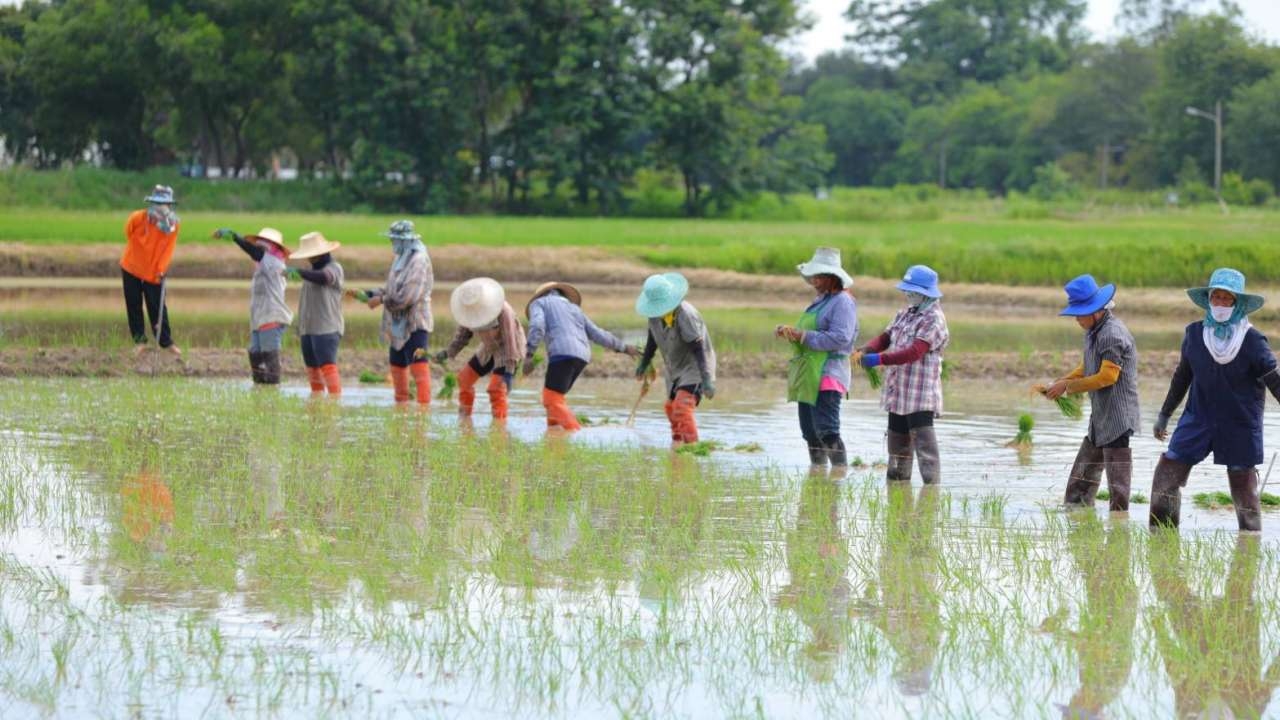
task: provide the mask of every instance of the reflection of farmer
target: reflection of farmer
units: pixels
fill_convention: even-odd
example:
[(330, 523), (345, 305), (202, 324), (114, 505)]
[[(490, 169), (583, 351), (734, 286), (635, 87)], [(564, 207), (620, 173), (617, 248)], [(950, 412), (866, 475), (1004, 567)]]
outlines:
[(1206, 311), (1203, 319), (1188, 325), (1183, 339), (1180, 360), (1154, 428), (1156, 439), (1165, 439), (1170, 416), (1190, 390), (1190, 397), (1167, 449), (1158, 460), (1153, 479), (1150, 510), (1150, 524), (1179, 525), (1180, 488), (1185, 485), (1191, 468), (1212, 453), (1214, 464), (1225, 465), (1240, 530), (1261, 530), (1261, 513), (1256, 466), (1263, 460), (1263, 412), (1265, 404), (1264, 387), (1280, 400), (1280, 380), (1276, 360), (1265, 337), (1251, 326), (1247, 316), (1264, 305), (1262, 296), (1244, 293), (1245, 277), (1235, 269), (1223, 268), (1214, 271), (1207, 286), (1187, 290), (1192, 301)]
[(146, 350), (147, 334), (143, 314), (143, 304), (160, 347), (168, 349), (174, 356), (181, 356), (181, 350), (172, 343), (167, 309), (164, 299), (163, 285), (176, 245), (179, 228), (179, 219), (173, 208), (176, 204), (172, 187), (157, 185), (144, 201), (149, 204), (146, 210), (138, 210), (130, 214), (125, 226), (126, 247), (120, 262), (122, 270), (123, 288), (129, 327), (136, 353)]
[(174, 507), (171, 492), (159, 475), (148, 467), (144, 467), (137, 475), (126, 479), (121, 489), (122, 509), (122, 523), (130, 538), (134, 541), (140, 543), (155, 539), (160, 533), (172, 528), (174, 520)]
[(580, 425), (567, 403), (566, 396), (591, 359), (591, 344), (595, 343), (608, 349), (635, 357), (640, 353), (638, 348), (625, 344), (613, 334), (598, 327), (580, 309), (581, 297), (576, 289), (566, 283), (547, 283), (540, 287), (526, 307), (529, 322), (524, 373), (529, 374), (533, 368), (532, 356), (542, 342), (546, 342), (548, 359), (542, 395), (542, 401), (547, 413), (547, 427), (570, 431), (580, 430)]
[(1174, 690), (1176, 717), (1215, 717), (1256, 718), (1264, 716), (1274, 691), (1280, 684), (1280, 656), (1264, 666), (1262, 654), (1262, 609), (1253, 596), (1261, 558), (1260, 537), (1238, 535), (1221, 597), (1202, 599), (1191, 591), (1179, 553), (1181, 541), (1174, 533), (1161, 533), (1151, 541), (1149, 559), (1153, 584), (1162, 608), (1153, 621), (1157, 645)]
[(1137, 385), (1137, 353), (1134, 338), (1127, 328), (1112, 312), (1115, 287), (1112, 283), (1100, 288), (1092, 276), (1086, 274), (1071, 280), (1065, 287), (1069, 305), (1059, 314), (1073, 317), (1084, 331), (1083, 362), (1070, 373), (1048, 387), (1036, 386), (1049, 398), (1055, 400), (1065, 394), (1088, 392), (1091, 406), (1088, 434), (1083, 439), (1068, 480), (1064, 500), (1067, 505), (1093, 506), (1104, 466), (1107, 474), (1111, 511), (1128, 511), (1130, 493), (1132, 460), (1129, 437), (1138, 430), (1140, 421)]
[(1068, 535), (1068, 545), (1076, 566), (1084, 581), (1086, 601), (1079, 611), (1078, 629), (1069, 636), (1075, 648), (1079, 665), (1079, 687), (1063, 710), (1064, 717), (1076, 719), (1100, 717), (1103, 709), (1117, 697), (1127, 682), (1133, 659), (1133, 639), (1137, 616), (1138, 592), (1131, 565), (1131, 534), (1127, 527), (1114, 527), (1104, 531), (1096, 516), (1088, 515), (1073, 520)]
[(907, 307), (899, 311), (887, 329), (855, 354), (854, 359), (866, 368), (885, 366), (880, 406), (888, 413), (887, 443), (889, 456), (886, 480), (910, 481), (912, 473), (912, 453), (918, 461), (923, 482), (929, 484), (940, 483), (940, 459), (933, 422), (942, 411), (943, 399), (941, 380), (942, 353), (949, 341), (949, 331), (939, 301), (942, 295), (938, 287), (938, 274), (927, 266), (917, 265), (909, 268), (897, 288), (906, 295)]
[(389, 345), (389, 363), (394, 389), (395, 403), (406, 403), (410, 400), (409, 381), (411, 375), (416, 386), (416, 398), (419, 405), (428, 405), (431, 399), (429, 366), (426, 352), (433, 325), (430, 296), (434, 283), (433, 269), (426, 247), (410, 220), (401, 220), (393, 223), (386, 235), (393, 243), (394, 257), (384, 286), (360, 295), (372, 309), (382, 306), (381, 337)]
[(857, 305), (848, 290), (854, 281), (842, 267), (840, 251), (834, 248), (818, 248), (810, 261), (796, 267), (818, 295), (807, 307), (796, 326), (777, 325), (774, 336), (791, 341), (794, 353), (788, 367), (788, 400), (797, 402), (800, 431), (807, 444), (811, 465), (847, 465), (846, 449), (840, 434), (841, 398), (846, 395), (851, 382), (849, 357), (858, 336)]
[(641, 381), (646, 377), (656, 352), (662, 349), (667, 395), (665, 408), (671, 427), (673, 444), (692, 443), (699, 441), (695, 410), (703, 397), (714, 398), (715, 392), (716, 358), (706, 326), (698, 310), (684, 298), (688, 290), (688, 281), (680, 273), (668, 273), (649, 276), (636, 302), (636, 312), (648, 319), (648, 335), (636, 375)]
[(273, 228), (263, 228), (256, 234), (242, 237), (230, 229), (222, 228), (214, 232), (215, 238), (229, 237), (256, 263), (251, 283), (250, 312), (251, 343), (248, 352), (254, 384), (278, 384), (281, 376), (280, 351), (285, 330), (292, 321), (292, 313), (285, 301), (285, 277), (289, 252), (284, 243), (282, 232)]
[(474, 278), (459, 285), (451, 294), (451, 311), (457, 325), (454, 337), (446, 350), (440, 351), (434, 359), (441, 364), (455, 356), (477, 336), (481, 345), (458, 374), (460, 416), (470, 416), (474, 405), (476, 384), (481, 377), (489, 375), (488, 393), (493, 420), (505, 420), (508, 415), (508, 395), (525, 346), (526, 336), (514, 310), (506, 300), (503, 286), (491, 278)]

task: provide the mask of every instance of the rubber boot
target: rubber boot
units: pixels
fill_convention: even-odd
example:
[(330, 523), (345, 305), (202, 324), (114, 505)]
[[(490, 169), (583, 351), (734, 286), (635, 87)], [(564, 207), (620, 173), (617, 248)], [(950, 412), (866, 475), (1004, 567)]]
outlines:
[(417, 403), (421, 406), (429, 405), (431, 401), (431, 386), (430, 369), (428, 363), (424, 362), (417, 362), (409, 365), (409, 371), (414, 381), (416, 388), (416, 395)]
[(940, 459), (934, 426), (927, 426), (914, 429), (910, 432), (911, 440), (918, 463), (922, 480), (927, 485), (939, 484), (941, 480), (941, 474)]
[(320, 371), (323, 382), (330, 396), (340, 396), (342, 392), (341, 377), (338, 366), (335, 364), (331, 363), (321, 366)]
[(1236, 470), (1228, 469), (1228, 476), (1231, 494), (1238, 521), (1238, 526), (1241, 531), (1261, 532), (1261, 506), (1258, 491), (1258, 476), (1256, 467)]
[(568, 405), (564, 394), (545, 388), (542, 392), (542, 400), (547, 413), (548, 428), (558, 427), (568, 432), (572, 432), (581, 429), (580, 425)]
[(1064, 495), (1064, 504), (1068, 506), (1093, 507), (1104, 468), (1104, 451), (1096, 446), (1086, 437), (1082, 441), (1070, 472)]
[(459, 416), (468, 416), (472, 414), (476, 394), (475, 387), (480, 377), (468, 362), (457, 374), (458, 390)]
[(695, 413), (697, 405), (697, 399), (695, 395), (685, 390), (678, 390), (674, 399), (671, 404), (672, 408), (669, 417), (671, 421), (673, 444), (696, 443), (699, 439)]
[(508, 389), (505, 379), (500, 373), (494, 372), (490, 378), (487, 391), (489, 398), (493, 420), (507, 420), (509, 410)]
[(390, 371), (394, 392), (395, 403), (406, 403), (410, 400), (409, 385), (409, 371), (408, 367), (404, 367), (392, 365)]
[(262, 382), (266, 384), (279, 384), (281, 377), (281, 365), (280, 352), (278, 350), (262, 352), (263, 377)]
[(254, 351), (248, 351), (248, 357), (251, 370), (252, 381), (256, 384), (261, 384), (264, 382), (263, 375), (264, 368), (263, 357), (263, 353)]
[(1180, 515), (1180, 488), (1185, 486), (1192, 466), (1169, 458), (1162, 454), (1159, 459), (1153, 475), (1149, 515), (1149, 526), (1153, 528), (1162, 526), (1178, 528)]
[(886, 474), (886, 480), (890, 482), (904, 481), (910, 482), (912, 474), (913, 457), (912, 436), (906, 433), (900, 433), (890, 430), (887, 434), (887, 442), (888, 456)]
[(810, 446), (808, 449), (811, 466), (826, 468), (828, 461), (828, 450), (824, 447), (814, 447)]
[(320, 368), (307, 366), (306, 371), (310, 387), (313, 394), (319, 394), (325, 391), (324, 379)]
[(846, 448), (841, 437), (837, 434), (827, 436), (822, 440), (828, 457), (833, 468), (847, 467), (847, 455)]
[(1109, 494), (1109, 511), (1114, 512), (1128, 512), (1131, 492), (1132, 458), (1132, 448), (1104, 448), (1103, 455)]

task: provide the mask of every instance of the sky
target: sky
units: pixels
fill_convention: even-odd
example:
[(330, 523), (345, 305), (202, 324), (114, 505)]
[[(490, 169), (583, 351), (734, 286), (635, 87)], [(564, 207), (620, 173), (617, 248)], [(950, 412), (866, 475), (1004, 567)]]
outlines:
[[(823, 52), (838, 49), (843, 45), (843, 37), (850, 29), (841, 16), (849, 4), (848, 0), (804, 0), (803, 7), (817, 21), (812, 29), (798, 38), (793, 43), (794, 51), (811, 60)], [(1243, 12), (1246, 27), (1273, 43), (1280, 43), (1280, 0), (1235, 0)], [(1085, 22), (1086, 28), (1097, 38), (1106, 39), (1117, 35), (1115, 16), (1121, 0), (1089, 0), (1089, 10)], [(1206, 2), (1205, 7), (1216, 7), (1216, 3)]]

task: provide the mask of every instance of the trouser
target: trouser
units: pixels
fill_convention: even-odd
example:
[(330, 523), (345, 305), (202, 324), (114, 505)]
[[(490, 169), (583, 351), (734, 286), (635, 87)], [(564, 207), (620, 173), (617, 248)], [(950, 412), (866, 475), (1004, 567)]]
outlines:
[(694, 443), (699, 442), (695, 411), (700, 402), (701, 394), (696, 385), (687, 385), (673, 389), (664, 406), (671, 428), (673, 443)]
[[(1180, 520), (1180, 490), (1186, 484), (1192, 465), (1171, 458), (1162, 453), (1153, 474), (1149, 522), (1152, 527), (1164, 526), (1177, 528)], [(1232, 500), (1240, 530), (1261, 531), (1261, 508), (1258, 484), (1258, 474), (1255, 467), (1228, 467), (1227, 471)]]
[(464, 415), (471, 415), (476, 395), (475, 386), (479, 379), (486, 375), (490, 376), (487, 392), (489, 396), (493, 419), (498, 420), (507, 418), (509, 409), (508, 395), (513, 379), (513, 373), (504, 367), (496, 368), (492, 358), (482, 366), (477, 356), (473, 356), (458, 374), (459, 400), (459, 414)]
[(547, 424), (549, 428), (558, 427), (567, 431), (575, 431), (582, 428), (567, 403), (566, 395), (587, 365), (587, 362), (576, 358), (568, 358), (549, 362), (545, 377), (542, 401), (547, 413)]
[(331, 395), (341, 395), (341, 380), (337, 364), (337, 355), (341, 336), (338, 332), (327, 334), (305, 334), (300, 337), (300, 344), (311, 390), (316, 393), (324, 392), (326, 388)]
[(396, 403), (407, 403), (411, 398), (409, 387), (411, 376), (416, 387), (416, 398), (419, 405), (429, 405), (431, 398), (429, 366), (426, 351), (429, 341), (429, 332), (423, 328), (411, 333), (401, 348), (389, 348), (389, 362)]
[(1064, 494), (1064, 505), (1092, 507), (1098, 490), (1104, 468), (1107, 476), (1109, 495), (1109, 510), (1117, 512), (1127, 512), (1131, 493), (1132, 452), (1129, 446), (1130, 433), (1102, 446), (1096, 446), (1087, 436), (1083, 439), (1072, 467)]
[(122, 269), (122, 285), (130, 333), (135, 344), (146, 344), (148, 325), (144, 319), (143, 309), (145, 304), (146, 315), (150, 322), (150, 326), (153, 330), (159, 317), (159, 333), (157, 339), (160, 347), (166, 348), (172, 345), (167, 306), (161, 309), (161, 285), (147, 282)]
[(250, 352), (264, 353), (269, 352), (277, 352), (281, 349), (283, 337), (288, 326), (282, 325), (266, 329), (259, 329), (251, 331)]
[(886, 438), (888, 455), (886, 474), (886, 482), (910, 481), (912, 476), (913, 458), (918, 461), (921, 476), (924, 484), (936, 484), (940, 482), (940, 457), (933, 425), (934, 415), (932, 411), (922, 411), (904, 415), (889, 413)]
[(801, 402), (797, 403), (801, 433), (808, 447), (811, 463), (815, 465), (824, 465), (829, 459), (833, 465), (847, 465), (847, 456), (845, 447), (840, 435), (840, 411), (842, 395), (838, 390), (819, 391), (816, 402), (812, 404)]

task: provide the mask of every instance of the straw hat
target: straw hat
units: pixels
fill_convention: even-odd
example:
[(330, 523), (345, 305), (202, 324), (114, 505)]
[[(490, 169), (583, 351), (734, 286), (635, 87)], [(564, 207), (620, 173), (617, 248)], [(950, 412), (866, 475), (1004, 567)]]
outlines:
[(451, 294), (450, 305), (453, 317), (460, 326), (473, 330), (486, 327), (496, 321), (502, 310), (505, 302), (505, 292), (501, 284), (492, 278), (482, 277), (468, 280), (459, 285)]
[(650, 318), (662, 317), (678, 308), (689, 290), (688, 280), (681, 274), (673, 272), (652, 275), (645, 280), (642, 290), (636, 301), (635, 307), (638, 314)]
[(573, 285), (562, 282), (547, 282), (539, 286), (534, 292), (532, 296), (526, 305), (526, 319), (530, 314), (530, 306), (536, 300), (554, 290), (559, 290), (571, 303), (581, 306), (581, 294)]
[(841, 253), (839, 248), (821, 247), (814, 250), (813, 258), (808, 262), (798, 265), (797, 269), (801, 275), (807, 278), (823, 274), (830, 274), (840, 279), (843, 288), (848, 289), (853, 283), (853, 278), (842, 268)]
[(301, 236), (299, 248), (290, 255), (291, 259), (308, 259), (329, 253), (341, 247), (339, 242), (329, 241), (319, 232), (311, 232)]
[(272, 228), (264, 227), (255, 234), (246, 235), (244, 239), (249, 241), (258, 240), (264, 240), (272, 243), (278, 246), (283, 252), (286, 257), (290, 257), (290, 251), (284, 242), (283, 235), (279, 230)]
[(1188, 289), (1187, 293), (1193, 303), (1203, 309), (1208, 310), (1210, 305), (1209, 298), (1212, 290), (1219, 289), (1229, 292), (1236, 297), (1237, 304), (1241, 309), (1241, 315), (1248, 315), (1261, 308), (1264, 303), (1264, 298), (1260, 295), (1245, 293), (1245, 277), (1240, 271), (1230, 268), (1219, 268), (1212, 273), (1207, 286)]

